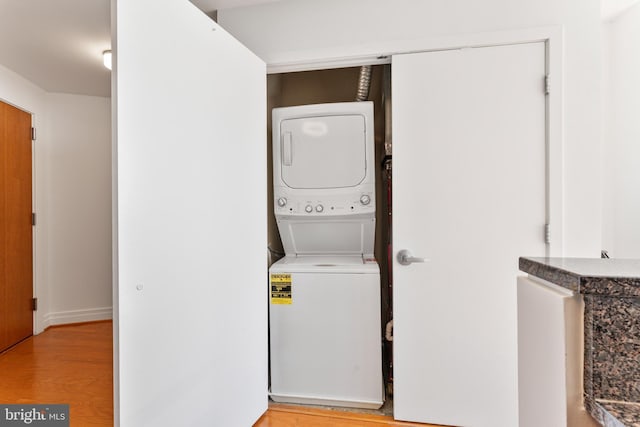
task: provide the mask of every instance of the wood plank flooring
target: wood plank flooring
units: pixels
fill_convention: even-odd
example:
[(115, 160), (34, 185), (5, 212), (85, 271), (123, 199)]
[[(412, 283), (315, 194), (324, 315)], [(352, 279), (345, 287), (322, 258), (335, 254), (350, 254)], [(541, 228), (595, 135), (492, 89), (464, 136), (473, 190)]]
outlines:
[(406, 426), (427, 427), (444, 427), (427, 424), (420, 424), (397, 421), (388, 416), (366, 414), (336, 410), (319, 409), (307, 407), (278, 404), (271, 403), (268, 410), (256, 423), (253, 427), (380, 427), (384, 426), (391, 427), (402, 427)]
[[(54, 327), (39, 335), (29, 338), (0, 355), (0, 403), (69, 403), (71, 427), (113, 427), (112, 322), (106, 321)], [(336, 410), (318, 409), (291, 405), (271, 404), (268, 410), (253, 427), (371, 427), (388, 426), (392, 427), (413, 426), (429, 427), (428, 425), (398, 422), (389, 417)]]
[(0, 355), (0, 403), (68, 403), (70, 407), (70, 423), (71, 427), (100, 426), (113, 426), (113, 409), (112, 352), (112, 322), (106, 321), (50, 328), (40, 335), (29, 338)]

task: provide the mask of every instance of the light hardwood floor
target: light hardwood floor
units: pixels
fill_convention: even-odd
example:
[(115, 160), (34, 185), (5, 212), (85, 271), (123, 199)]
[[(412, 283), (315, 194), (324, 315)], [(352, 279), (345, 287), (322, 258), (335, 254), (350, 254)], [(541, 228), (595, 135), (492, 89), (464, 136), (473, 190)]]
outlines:
[[(109, 427), (113, 425), (112, 376), (112, 322), (106, 321), (54, 327), (35, 337), (31, 337), (0, 355), (0, 403), (70, 403), (70, 427)], [(253, 427), (342, 427), (417, 426), (428, 427), (428, 425), (397, 422), (390, 417), (287, 405), (271, 404), (268, 410)], [(214, 425), (210, 427), (227, 427)]]
[(40, 335), (29, 338), (0, 355), (0, 403), (32, 403), (45, 404), (66, 403), (70, 405), (70, 425), (74, 427), (97, 426), (113, 426), (112, 371), (112, 322), (106, 321), (67, 326), (52, 327)]
[(336, 410), (319, 409), (307, 407), (303, 407), (271, 403), (269, 409), (257, 422), (253, 427), (380, 427), (384, 426), (391, 427), (416, 426), (425, 427), (445, 427), (426, 424), (420, 424), (395, 421), (390, 417), (379, 415), (374, 415)]

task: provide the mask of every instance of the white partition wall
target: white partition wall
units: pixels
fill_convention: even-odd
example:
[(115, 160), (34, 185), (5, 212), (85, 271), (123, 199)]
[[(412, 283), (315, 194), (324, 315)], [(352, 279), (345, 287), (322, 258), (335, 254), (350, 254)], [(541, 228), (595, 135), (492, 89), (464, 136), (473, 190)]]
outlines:
[(250, 426), (267, 408), (266, 162), (265, 64), (187, 1), (112, 0), (116, 62), (114, 84), (115, 122), (117, 281), (115, 300), (118, 316), (115, 331), (115, 398), (116, 423), (124, 427), (161, 426)]

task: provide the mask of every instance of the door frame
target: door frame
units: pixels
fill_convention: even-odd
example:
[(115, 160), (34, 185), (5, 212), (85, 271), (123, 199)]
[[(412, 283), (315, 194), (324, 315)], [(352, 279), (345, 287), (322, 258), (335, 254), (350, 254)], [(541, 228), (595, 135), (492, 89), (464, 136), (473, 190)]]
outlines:
[(546, 99), (546, 198), (546, 219), (548, 239), (547, 256), (560, 257), (564, 255), (564, 225), (565, 215), (563, 206), (564, 192), (563, 164), (564, 128), (564, 70), (563, 66), (564, 52), (564, 29), (561, 25), (504, 31), (472, 33), (407, 40), (382, 41), (367, 45), (349, 45), (326, 49), (303, 50), (290, 52), (267, 64), (267, 74), (272, 74), (380, 64), (390, 64), (393, 55), (456, 49), (520, 44), (536, 42), (544, 42), (546, 47), (546, 72), (551, 90)]
[[(36, 248), (37, 240), (37, 227), (32, 224), (32, 298), (38, 298), (37, 273), (37, 260), (36, 256), (37, 252)], [(36, 183), (36, 163), (35, 140), (32, 139), (31, 144), (31, 194), (32, 212), (37, 213)], [(8, 100), (0, 97), (0, 101), (24, 112), (31, 116), (31, 125), (32, 129), (36, 127), (36, 116), (32, 111)], [(32, 313), (32, 334), (35, 335), (41, 331), (40, 326), (40, 319), (38, 316), (38, 311), (34, 310)]]

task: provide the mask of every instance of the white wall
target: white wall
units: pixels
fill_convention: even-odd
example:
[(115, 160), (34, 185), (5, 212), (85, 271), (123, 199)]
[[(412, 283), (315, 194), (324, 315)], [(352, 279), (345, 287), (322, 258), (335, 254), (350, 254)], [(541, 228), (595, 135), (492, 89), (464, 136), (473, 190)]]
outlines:
[(48, 224), (49, 238), (48, 276), (51, 290), (48, 322), (54, 324), (111, 318), (112, 295), (111, 214), (111, 107), (109, 98), (63, 94), (49, 94), (47, 131), (52, 141), (52, 149), (49, 154), (49, 182), (50, 190), (47, 195), (50, 215)]
[(34, 228), (34, 286), (39, 305), (35, 318), (34, 332), (39, 333), (52, 324), (111, 318), (111, 245), (110, 120), (110, 99), (72, 95), (50, 94), (12, 71), (0, 65), (0, 99), (32, 113), (37, 131), (37, 140), (34, 146), (34, 208), (37, 214), (37, 224)]
[(604, 64), (605, 83), (604, 88), (604, 136), (603, 147), (605, 163), (604, 170), (604, 183), (603, 248), (607, 249), (611, 257), (622, 258), (640, 258), (640, 121), (637, 116), (640, 109), (640, 4), (637, 4), (610, 21), (604, 23), (604, 49), (607, 59)]
[(564, 74), (564, 201), (565, 219), (564, 224), (565, 256), (599, 256), (601, 235), (600, 92), (600, 49), (601, 45), (600, 4), (599, 0), (547, 0), (520, 2), (505, 0), (439, 0), (427, 1), (405, 0), (325, 0), (321, 2), (310, 0), (285, 0), (280, 2), (218, 11), (218, 21), (231, 33), (270, 64), (294, 61), (310, 57), (313, 51), (316, 57), (337, 58), (363, 52), (369, 52), (377, 46), (389, 46), (391, 41), (440, 39), (472, 33), (503, 31), (544, 26), (563, 25), (565, 38)]

